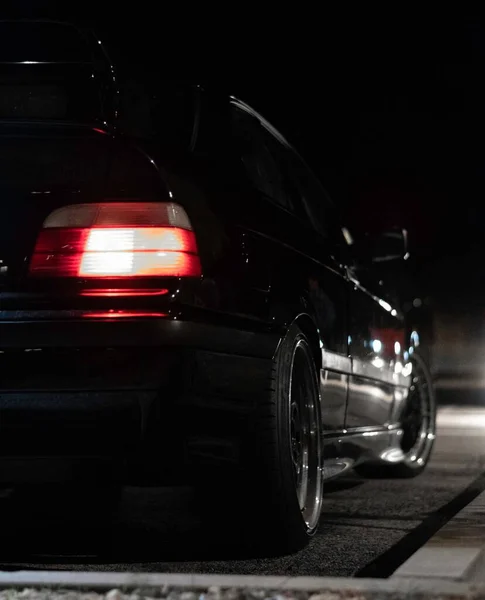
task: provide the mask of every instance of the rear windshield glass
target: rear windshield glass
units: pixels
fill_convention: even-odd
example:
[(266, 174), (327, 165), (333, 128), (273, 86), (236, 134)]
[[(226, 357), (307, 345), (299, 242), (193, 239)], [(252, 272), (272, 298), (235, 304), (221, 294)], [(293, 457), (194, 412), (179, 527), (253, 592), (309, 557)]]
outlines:
[(4, 85), (0, 82), (0, 118), (30, 118), (65, 119), (68, 113), (67, 99), (66, 90), (59, 86), (37, 85)]
[(99, 85), (93, 73), (91, 49), (81, 32), (75, 27), (68, 24), (48, 22), (29, 22), (0, 20), (0, 119), (18, 119), (92, 121), (99, 120), (102, 113)]
[(0, 62), (92, 62), (92, 57), (90, 49), (81, 34), (75, 27), (65, 24), (42, 22), (30, 22), (0, 21)]
[(92, 77), (91, 69), (83, 65), (10, 65), (0, 64), (0, 119), (17, 119), (91, 121), (97, 120), (102, 113), (101, 103), (98, 85)]

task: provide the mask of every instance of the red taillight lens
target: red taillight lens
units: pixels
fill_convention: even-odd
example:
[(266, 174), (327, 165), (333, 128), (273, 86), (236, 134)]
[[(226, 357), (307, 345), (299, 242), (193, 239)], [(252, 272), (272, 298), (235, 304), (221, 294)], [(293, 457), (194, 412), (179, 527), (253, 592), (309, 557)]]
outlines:
[(195, 236), (185, 211), (176, 204), (142, 203), (114, 203), (104, 204), (75, 205), (58, 210), (49, 216), (38, 238), (30, 266), (30, 275), (45, 277), (114, 278), (133, 277), (199, 277), (201, 272)]

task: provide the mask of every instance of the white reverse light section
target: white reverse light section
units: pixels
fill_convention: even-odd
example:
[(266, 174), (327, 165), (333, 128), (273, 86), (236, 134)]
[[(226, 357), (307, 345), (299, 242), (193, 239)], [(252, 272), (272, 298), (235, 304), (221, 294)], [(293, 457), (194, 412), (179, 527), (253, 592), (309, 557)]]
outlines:
[(135, 227), (172, 226), (188, 230), (192, 229), (187, 213), (181, 206), (172, 202), (167, 203), (131, 202), (103, 202), (105, 203), (80, 204), (65, 206), (54, 211), (48, 216), (43, 225), (44, 228), (83, 228), (106, 227), (122, 227), (127, 225)]

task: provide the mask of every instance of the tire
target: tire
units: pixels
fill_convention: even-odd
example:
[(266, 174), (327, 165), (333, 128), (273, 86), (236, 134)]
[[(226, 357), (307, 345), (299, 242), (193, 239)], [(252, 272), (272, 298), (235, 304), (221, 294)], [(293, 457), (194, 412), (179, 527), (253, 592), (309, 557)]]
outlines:
[(401, 462), (394, 464), (365, 464), (355, 467), (356, 472), (365, 477), (409, 478), (416, 477), (424, 471), (430, 459), (436, 434), (436, 403), (431, 373), (425, 361), (416, 351), (412, 358), (413, 369), (412, 380), (408, 398), (401, 417), (402, 435), (400, 440), (403, 457)]
[(280, 346), (273, 362), (265, 401), (258, 403), (253, 422), (252, 434), (249, 438), (250, 447), (244, 480), (251, 495), (245, 494), (245, 511), (248, 530), (264, 546), (283, 552), (296, 550), (304, 546), (317, 529), (322, 507), (323, 485), (323, 445), (319, 383), (313, 352), (306, 335), (294, 324)]

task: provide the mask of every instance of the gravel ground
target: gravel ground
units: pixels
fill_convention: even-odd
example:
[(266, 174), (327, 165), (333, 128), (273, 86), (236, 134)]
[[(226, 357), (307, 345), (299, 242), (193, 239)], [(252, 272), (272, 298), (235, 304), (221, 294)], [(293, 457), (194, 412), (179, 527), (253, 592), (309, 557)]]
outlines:
[(20, 591), (12, 589), (0, 591), (0, 600), (152, 600), (272, 600), (401, 600), (413, 598), (420, 600), (434, 598), (441, 600), (456, 600), (460, 598), (468, 600), (483, 600), (483, 589), (475, 588), (464, 588), (458, 593), (444, 593), (441, 585), (439, 591), (428, 591), (424, 594), (418, 592), (398, 591), (370, 590), (366, 591), (346, 589), (341, 591), (334, 589), (317, 592), (301, 591), (265, 590), (254, 588), (232, 588), (224, 589), (217, 587), (212, 587), (207, 589), (171, 588), (136, 590), (130, 593), (124, 593), (120, 590), (114, 589), (105, 594), (83, 592), (71, 590), (32, 589), (28, 588)]
[(330, 593), (324, 594), (315, 594), (303, 592), (282, 595), (281, 591), (273, 592), (266, 590), (249, 589), (245, 590), (234, 588), (223, 590), (219, 588), (210, 588), (206, 590), (195, 590), (180, 588), (163, 588), (159, 590), (135, 590), (131, 593), (125, 594), (115, 589), (106, 594), (88, 593), (73, 591), (55, 591), (48, 589), (37, 590), (28, 588), (21, 591), (11, 589), (0, 592), (0, 600), (49, 600), (53, 598), (57, 600), (139, 600), (146, 599), (187, 600), (263, 600), (267, 599), (276, 600), (331, 600), (336, 596)]
[[(26, 589), (19, 591), (11, 589), (0, 592), (0, 600), (48, 600), (54, 598), (58, 600), (139, 600), (146, 599), (187, 600), (298, 600), (334, 600), (337, 596), (331, 592), (319, 594), (308, 592), (299, 592), (283, 593), (279, 591), (234, 588), (224, 589), (213, 587), (206, 590), (177, 588), (163, 588), (159, 590), (135, 590), (131, 593), (125, 594), (115, 589), (110, 591), (106, 594), (88, 593), (66, 590), (55, 591), (48, 589)], [(351, 594), (348, 598), (356, 597)]]
[[(352, 474), (332, 485), (327, 486), (321, 527), (307, 548), (295, 554), (286, 556), (259, 556), (257, 548), (241, 549), (231, 535), (230, 522), (204, 526), (193, 513), (191, 490), (127, 490), (119, 517), (113, 529), (103, 529), (74, 531), (29, 520), (29, 514), (19, 520), (2, 524), (2, 543), (0, 547), (0, 568), (4, 570), (20, 569), (194, 573), (306, 576), (388, 576), (390, 566), (397, 565), (415, 550), (414, 546), (451, 516), (457, 499), (485, 470), (485, 439), (480, 428), (485, 426), (485, 418), (473, 420), (476, 426), (474, 430), (467, 419), (466, 428), (460, 427), (460, 409), (447, 409), (447, 420), (442, 427), (432, 464), (425, 474), (413, 480), (363, 480)], [(476, 485), (484, 487), (485, 480), (479, 479)], [(261, 510), (270, 510), (262, 502)]]
[[(112, 590), (104, 595), (93, 593), (85, 593), (74, 591), (60, 591), (27, 589), (20, 591), (10, 589), (0, 592), (0, 600), (125, 600), (140, 600), (153, 598), (171, 600), (290, 600), (334, 600), (337, 596), (332, 593), (314, 594), (302, 592), (282, 595), (281, 591), (273, 592), (266, 590), (247, 590), (235, 589), (221, 590), (217, 588), (210, 588), (206, 591), (177, 589), (161, 589), (156, 596), (140, 594), (136, 591), (130, 594), (124, 594), (117, 590)], [(345, 598), (351, 599), (352, 595)]]

